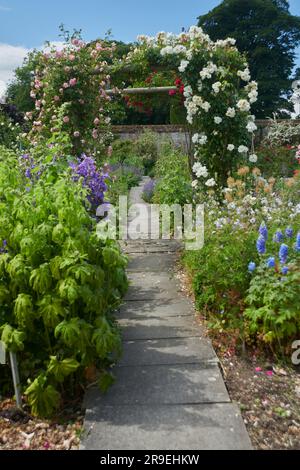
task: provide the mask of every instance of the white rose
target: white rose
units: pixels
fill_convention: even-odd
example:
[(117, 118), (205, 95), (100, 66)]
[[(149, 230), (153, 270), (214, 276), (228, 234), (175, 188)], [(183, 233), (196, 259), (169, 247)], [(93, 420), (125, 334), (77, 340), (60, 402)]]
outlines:
[(249, 161), (252, 163), (256, 163), (258, 160), (258, 156), (255, 154), (251, 154), (249, 157)]
[(211, 107), (210, 103), (206, 102), (203, 102), (201, 106), (202, 109), (207, 112), (209, 111)]
[(189, 61), (185, 60), (182, 60), (178, 70), (182, 73), (185, 72), (185, 71), (189, 64)]
[(248, 147), (247, 147), (243, 145), (242, 145), (238, 147), (238, 152), (242, 154), (245, 153), (247, 153), (249, 151)]
[(192, 138), (192, 142), (195, 144), (198, 143), (199, 138), (199, 134), (194, 134)]
[(223, 119), (222, 118), (217, 116), (217, 117), (214, 118), (214, 122), (218, 125), (222, 123)]
[(249, 82), (251, 79), (250, 71), (249, 68), (247, 68), (243, 71), (238, 71), (237, 75), (244, 81)]
[(207, 187), (212, 187), (216, 186), (216, 182), (213, 178), (208, 180), (207, 180), (205, 184)]
[(213, 90), (217, 95), (220, 91), (220, 89), (222, 85), (221, 82), (217, 82), (213, 84), (212, 87)]
[(248, 132), (252, 133), (256, 131), (257, 129), (257, 127), (255, 123), (251, 121), (247, 124), (247, 126), (246, 127), (248, 131)]
[(247, 100), (244, 99), (240, 100), (237, 104), (238, 110), (239, 108), (242, 112), (246, 112), (250, 111), (251, 107), (250, 104)]
[(235, 149), (235, 145), (231, 144), (229, 144), (227, 148), (229, 151), (233, 151)]
[(227, 113), (226, 111), (226, 116), (232, 118), (234, 118), (236, 116), (236, 112), (234, 108), (228, 108)]

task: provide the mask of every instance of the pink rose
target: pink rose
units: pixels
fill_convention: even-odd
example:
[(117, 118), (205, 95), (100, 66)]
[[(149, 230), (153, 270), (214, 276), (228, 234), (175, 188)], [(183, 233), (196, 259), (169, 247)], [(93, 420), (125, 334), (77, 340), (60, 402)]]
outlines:
[(95, 118), (94, 122), (95, 126), (98, 126), (100, 123), (100, 119), (99, 118)]
[(55, 53), (56, 58), (61, 58), (63, 55), (63, 51), (56, 51), (56, 55)]
[(64, 90), (65, 89), (69, 88), (69, 83), (65, 82), (63, 85)]
[(102, 51), (103, 49), (102, 44), (101, 43), (97, 43), (96, 46), (96, 50), (98, 51)]
[(76, 60), (76, 56), (74, 54), (70, 54), (69, 56), (69, 60), (73, 62)]
[(60, 88), (59, 91), (62, 95), (64, 93), (64, 89), (62, 88)]
[(68, 116), (64, 116), (63, 121), (65, 124), (69, 123), (70, 122), (70, 118)]
[(109, 146), (107, 152), (108, 156), (111, 157), (113, 152), (113, 150), (112, 146)]
[(79, 138), (80, 136), (80, 132), (79, 131), (75, 131), (74, 133), (74, 137)]
[(78, 46), (79, 44), (79, 39), (74, 38), (73, 40), (72, 38), (72, 43), (74, 46)]
[(56, 102), (60, 101), (60, 97), (56, 95), (55, 97), (54, 95), (54, 101)]
[(72, 67), (66, 66), (64, 69), (66, 73), (70, 72), (71, 68)]
[(85, 103), (85, 100), (83, 99), (79, 99), (79, 103), (82, 105), (86, 104)]
[(98, 137), (98, 130), (96, 129), (94, 129), (92, 133), (92, 137), (96, 140)]
[(30, 97), (34, 99), (36, 99), (36, 95), (33, 90), (32, 92), (31, 90), (30, 95)]
[(71, 78), (73, 79), (70, 79), (69, 83), (71, 87), (75, 86), (77, 83), (77, 79), (75, 78)]

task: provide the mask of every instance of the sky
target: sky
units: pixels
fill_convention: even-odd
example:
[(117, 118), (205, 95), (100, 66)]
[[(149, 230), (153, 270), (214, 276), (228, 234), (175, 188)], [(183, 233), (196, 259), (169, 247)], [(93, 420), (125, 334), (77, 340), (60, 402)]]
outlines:
[[(111, 28), (114, 39), (129, 42), (135, 40), (138, 34), (154, 35), (159, 31), (181, 32), (182, 27), (187, 28), (196, 23), (197, 17), (206, 13), (219, 4), (222, 0), (110, 0), (50, 0), (42, 2), (38, 0), (0, 0), (0, 95), (2, 94), (8, 81), (12, 78), (14, 69), (19, 66), (30, 49), (42, 47), (45, 41), (59, 41), (59, 26), (62, 22), (69, 29), (82, 29), (84, 39), (89, 40), (102, 36)], [(300, 0), (290, 0), (291, 13), (300, 15)], [(300, 66), (300, 49), (298, 62)]]

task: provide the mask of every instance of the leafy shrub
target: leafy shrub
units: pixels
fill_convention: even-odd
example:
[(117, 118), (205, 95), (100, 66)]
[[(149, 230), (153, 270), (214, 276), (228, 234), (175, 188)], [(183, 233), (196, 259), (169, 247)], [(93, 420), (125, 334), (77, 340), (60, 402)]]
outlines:
[(192, 201), (192, 189), (188, 163), (188, 158), (170, 144), (165, 144), (163, 147), (155, 168), (155, 176), (157, 181), (153, 199), (155, 203), (164, 204), (178, 204), (183, 205)]
[(282, 347), (289, 340), (295, 339), (300, 331), (300, 308), (299, 304), (300, 292), (300, 233), (295, 232), (292, 227), (288, 227), (285, 231), (277, 230), (274, 235), (273, 240), (268, 241), (268, 230), (264, 224), (260, 229), (259, 239), (257, 241), (257, 248), (260, 255), (260, 263), (257, 269), (254, 262), (250, 264), (250, 270), (254, 273), (246, 300), (249, 307), (245, 312), (245, 317), (249, 323), (250, 332), (266, 343), (273, 344), (283, 352)]
[[(68, 384), (69, 378), (76, 373), (77, 380), (82, 381), (86, 370), (91, 367), (103, 368), (108, 361), (116, 358), (120, 350), (120, 336), (111, 313), (118, 304), (127, 287), (125, 272), (126, 261), (114, 241), (99, 241), (96, 235), (96, 221), (87, 210), (89, 189), (83, 186), (81, 180), (75, 182), (71, 170), (66, 164), (45, 165), (39, 177), (28, 181), (19, 168), (17, 158), (12, 155), (4, 160), (0, 158), (0, 299), (0, 328), (2, 339), (9, 350), (18, 352), (22, 382), (33, 415), (48, 416), (58, 408), (61, 398), (61, 383)], [(46, 154), (45, 161), (49, 160)]]
[(20, 124), (18, 123), (15, 124), (9, 117), (0, 110), (0, 146), (4, 146), (11, 149), (16, 149), (18, 145), (19, 140), (22, 130)]
[(145, 130), (139, 137), (136, 141), (135, 144), (136, 153), (142, 160), (143, 165), (145, 170), (145, 174), (151, 176), (153, 173), (154, 167), (157, 160), (159, 151), (156, 134), (153, 131)]
[(293, 176), (294, 171), (299, 168), (299, 163), (295, 156), (295, 148), (290, 146), (272, 146), (264, 145), (259, 148), (257, 152), (259, 159), (260, 167), (264, 176), (267, 177), (289, 177)]
[(238, 230), (234, 234), (230, 227), (219, 232), (207, 234), (204, 247), (201, 251), (185, 253), (183, 261), (193, 278), (193, 288), (195, 295), (197, 309), (205, 314), (210, 320), (212, 324), (218, 324), (223, 322), (223, 327), (228, 327), (232, 328), (241, 327), (244, 301), (251, 279), (250, 275), (245, 264), (245, 260), (254, 258), (255, 252), (254, 240), (256, 235), (252, 232)]

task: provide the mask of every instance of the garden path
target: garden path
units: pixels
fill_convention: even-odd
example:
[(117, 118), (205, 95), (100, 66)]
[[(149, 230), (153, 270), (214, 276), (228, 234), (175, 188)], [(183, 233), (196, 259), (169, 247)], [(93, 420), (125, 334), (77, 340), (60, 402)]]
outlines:
[[(81, 448), (91, 450), (172, 450), (251, 449), (251, 444), (237, 405), (231, 402), (221, 373), (217, 357), (210, 342), (206, 337), (203, 328), (197, 322), (193, 305), (181, 292), (174, 276), (174, 269), (179, 245), (173, 241), (161, 241), (131, 240), (123, 247), (131, 259), (128, 269), (131, 285), (124, 304), (119, 311), (118, 318), (123, 331), (124, 349), (122, 360), (115, 368), (116, 382), (104, 396), (97, 388), (89, 390), (85, 399), (86, 412), (85, 427)], [(144, 180), (140, 186), (131, 190), (131, 203), (143, 203), (141, 197)]]

